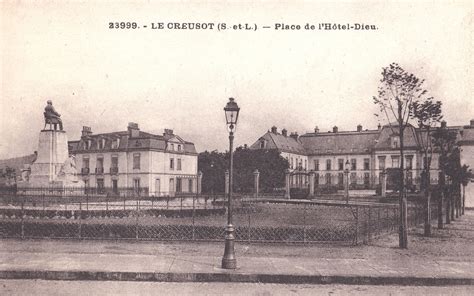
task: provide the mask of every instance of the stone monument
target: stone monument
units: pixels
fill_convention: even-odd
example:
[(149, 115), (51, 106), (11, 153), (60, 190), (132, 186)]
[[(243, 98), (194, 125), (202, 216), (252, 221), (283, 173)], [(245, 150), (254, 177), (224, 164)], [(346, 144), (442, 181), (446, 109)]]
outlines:
[(69, 156), (67, 135), (63, 128), (62, 121), (59, 114), (54, 108), (51, 101), (49, 99), (45, 108), (44, 115), (45, 124), (44, 129), (40, 131), (38, 147), (36, 160), (31, 165), (29, 176), (24, 176), (23, 181), (27, 180), (27, 187), (82, 187), (77, 176), (76, 165), (74, 156)]

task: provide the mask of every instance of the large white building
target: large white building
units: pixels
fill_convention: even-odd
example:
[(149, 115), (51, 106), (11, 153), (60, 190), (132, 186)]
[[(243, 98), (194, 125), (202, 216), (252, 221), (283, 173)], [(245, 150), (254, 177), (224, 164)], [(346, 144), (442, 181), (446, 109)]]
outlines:
[(165, 129), (163, 135), (156, 135), (140, 131), (137, 123), (129, 123), (127, 131), (93, 134), (90, 127), (83, 127), (81, 139), (76, 141), (69, 141), (69, 152), (76, 157), (76, 167), (81, 176), (86, 188), (95, 188), (99, 191), (117, 191), (121, 188), (146, 188), (148, 194), (157, 196), (170, 195), (177, 193), (192, 193), (197, 192), (198, 180), (197, 153), (193, 143), (184, 140), (169, 129)]
[[(380, 182), (381, 173), (392, 168), (400, 168), (400, 157), (399, 153), (400, 137), (389, 125), (381, 126), (373, 130), (364, 130), (360, 124), (355, 131), (339, 131), (337, 127), (333, 127), (332, 131), (322, 132), (316, 127), (313, 132), (307, 133), (300, 136), (296, 133), (288, 134), (284, 128), (280, 134), (275, 126), (256, 141), (250, 148), (255, 149), (276, 149), (288, 160), (291, 172), (294, 173), (290, 179), (291, 187), (306, 186), (309, 178), (301, 178), (299, 174), (314, 171), (315, 175), (315, 187), (323, 187), (329, 185), (334, 185), (343, 188), (344, 170), (349, 166), (349, 177), (351, 189), (364, 189), (375, 188)], [(423, 135), (422, 131), (410, 125), (404, 131), (404, 160), (408, 184), (414, 188), (419, 187), (424, 158), (420, 142)], [(468, 126), (447, 127), (459, 132), (462, 146), (461, 161), (474, 168), (473, 154), (474, 140), (474, 120)], [(434, 153), (431, 162), (431, 183), (437, 183), (438, 173), (438, 155)]]

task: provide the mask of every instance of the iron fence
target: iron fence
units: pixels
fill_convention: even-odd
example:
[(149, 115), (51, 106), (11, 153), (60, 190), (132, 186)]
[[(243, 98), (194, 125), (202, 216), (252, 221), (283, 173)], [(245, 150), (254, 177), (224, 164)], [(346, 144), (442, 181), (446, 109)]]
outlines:
[[(141, 196), (140, 194), (120, 195), (51, 195), (44, 193), (38, 194), (0, 195), (0, 237), (27, 238), (121, 239), (145, 240), (224, 241), (226, 220), (226, 199), (224, 195)], [(332, 242), (354, 244), (370, 242), (373, 237), (385, 233), (396, 232), (398, 228), (398, 206), (394, 204), (348, 204), (335, 202), (295, 201), (276, 199), (257, 199), (252, 196), (242, 196), (236, 195), (233, 216), (236, 240), (252, 243), (257, 242), (313, 243)], [(419, 203), (409, 203), (408, 212), (409, 227), (423, 223), (423, 205)]]

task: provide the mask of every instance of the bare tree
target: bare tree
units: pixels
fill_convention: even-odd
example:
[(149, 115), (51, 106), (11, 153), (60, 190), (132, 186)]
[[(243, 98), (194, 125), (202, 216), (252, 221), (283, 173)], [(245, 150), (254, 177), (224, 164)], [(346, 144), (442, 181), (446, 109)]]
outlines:
[(441, 108), (442, 103), (439, 101), (434, 102), (432, 96), (423, 101), (417, 101), (413, 102), (413, 115), (417, 122), (420, 131), (417, 138), (423, 154), (423, 170), (421, 175), (422, 179), (421, 186), (425, 196), (425, 210), (424, 233), (425, 236), (431, 236), (431, 202), (430, 173), (433, 151), (431, 135), (432, 130), (440, 121), (442, 119)]
[(407, 211), (407, 203), (404, 170), (404, 133), (410, 118), (413, 118), (413, 102), (421, 100), (426, 95), (427, 91), (422, 88), (423, 80), (421, 80), (414, 75), (406, 71), (396, 63), (392, 63), (387, 67), (383, 67), (382, 76), (378, 90), (378, 95), (373, 97), (375, 103), (379, 108), (381, 114), (385, 116), (394, 135), (398, 135), (400, 139), (400, 177), (401, 189), (399, 193), (399, 248), (408, 248)]

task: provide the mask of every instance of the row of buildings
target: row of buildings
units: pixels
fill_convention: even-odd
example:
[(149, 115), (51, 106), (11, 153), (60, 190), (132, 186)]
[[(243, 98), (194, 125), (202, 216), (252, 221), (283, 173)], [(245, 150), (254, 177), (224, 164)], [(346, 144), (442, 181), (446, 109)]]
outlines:
[[(381, 173), (393, 168), (399, 168), (401, 160), (399, 150), (400, 138), (396, 130), (389, 125), (379, 126), (375, 129), (363, 129), (362, 125), (358, 125), (355, 131), (339, 131), (338, 127), (334, 126), (332, 131), (322, 132), (316, 127), (313, 132), (306, 133), (300, 136), (295, 132), (288, 134), (287, 129), (282, 129), (280, 133), (275, 125), (250, 146), (251, 149), (277, 149), (281, 155), (288, 160), (291, 174), (290, 183), (292, 187), (298, 187), (307, 186), (308, 178), (300, 178), (305, 173), (311, 171), (315, 173), (315, 187), (329, 185), (343, 186), (345, 169), (349, 170), (349, 181), (352, 188), (361, 189), (375, 188), (380, 183)], [(426, 132), (409, 125), (404, 131), (404, 160), (408, 185), (415, 188), (420, 186), (420, 175), (425, 162), (422, 146), (422, 140), (426, 141)], [(474, 167), (474, 120), (471, 120), (470, 125), (446, 127), (449, 129), (454, 130), (458, 133), (458, 143), (461, 147), (461, 162)], [(438, 173), (438, 153), (433, 153), (431, 161), (431, 183), (437, 183)]]
[[(157, 135), (141, 131), (137, 123), (129, 123), (126, 131), (94, 134), (90, 127), (83, 127), (82, 134), (79, 140), (68, 141), (69, 154), (74, 157), (77, 174), (85, 188), (94, 188), (100, 191), (115, 191), (121, 188), (147, 188), (149, 194), (157, 196), (177, 193), (194, 193), (199, 191), (198, 156), (194, 144), (181, 138), (170, 129), (165, 129), (163, 134)], [(364, 129), (359, 124), (355, 131), (341, 131), (335, 126), (332, 131), (322, 132), (316, 127), (313, 132), (306, 133), (301, 136), (294, 132), (289, 134), (285, 128), (280, 131), (274, 126), (249, 147), (255, 149), (276, 149), (288, 162), (292, 175), (290, 183), (292, 187), (308, 186), (309, 179), (305, 174), (311, 171), (315, 173), (315, 188), (330, 185), (342, 186), (344, 178), (344, 171), (348, 169), (351, 187), (357, 189), (374, 189), (380, 182), (381, 173), (391, 168), (398, 168), (400, 164), (399, 146), (400, 142), (399, 135), (389, 125), (379, 126), (375, 130)], [(405, 164), (408, 185), (419, 187), (421, 173), (424, 161), (421, 142), (424, 132), (409, 125), (404, 132)], [(458, 143), (461, 148), (461, 162), (474, 168), (474, 119), (469, 125), (447, 127), (458, 132)], [(435, 152), (431, 161), (431, 183), (437, 183), (438, 156)], [(31, 162), (35, 161), (33, 156), (26, 158)]]

